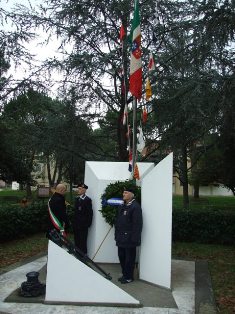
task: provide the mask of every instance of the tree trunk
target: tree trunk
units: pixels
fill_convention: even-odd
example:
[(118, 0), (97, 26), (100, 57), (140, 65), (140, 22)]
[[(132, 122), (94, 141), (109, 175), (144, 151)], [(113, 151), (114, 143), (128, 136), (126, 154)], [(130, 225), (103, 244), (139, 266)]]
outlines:
[(26, 186), (26, 194), (28, 199), (30, 199), (32, 196), (31, 186), (30, 183), (27, 183)]
[(49, 184), (50, 188), (53, 184), (52, 183), (51, 173), (51, 170), (49, 156), (46, 156), (46, 162), (47, 168), (47, 172)]
[(186, 209), (190, 208), (189, 207), (189, 203), (188, 186), (188, 180), (187, 163), (187, 148), (185, 145), (182, 149), (182, 174), (183, 192), (183, 207)]
[(55, 177), (56, 179), (56, 176), (58, 167), (58, 163), (56, 159), (56, 161), (55, 166), (53, 174), (52, 181), (53, 187), (55, 185), (56, 181)]
[(194, 183), (194, 198), (199, 198), (199, 183), (197, 182), (198, 183)]
[(60, 162), (58, 168), (58, 177), (56, 181), (56, 184), (59, 184), (62, 180), (62, 174), (63, 166), (62, 162)]

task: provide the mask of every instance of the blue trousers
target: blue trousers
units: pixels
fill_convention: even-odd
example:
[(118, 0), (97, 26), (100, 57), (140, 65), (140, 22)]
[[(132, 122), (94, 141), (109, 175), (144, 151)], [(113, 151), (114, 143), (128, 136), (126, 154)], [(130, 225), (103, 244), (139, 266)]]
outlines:
[(126, 248), (118, 247), (118, 255), (122, 270), (123, 277), (126, 279), (134, 279), (134, 270), (136, 255), (136, 247)]

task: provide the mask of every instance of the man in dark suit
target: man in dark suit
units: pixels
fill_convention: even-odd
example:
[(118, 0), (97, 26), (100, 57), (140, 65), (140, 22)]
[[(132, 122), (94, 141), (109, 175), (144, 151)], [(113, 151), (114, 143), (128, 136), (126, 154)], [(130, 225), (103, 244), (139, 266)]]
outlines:
[(49, 234), (51, 230), (55, 229), (61, 233), (62, 235), (66, 236), (66, 231), (68, 230), (69, 226), (69, 220), (67, 215), (66, 204), (65, 200), (66, 186), (63, 184), (58, 184), (53, 194), (48, 203), (49, 216), (49, 220), (48, 224), (49, 224), (47, 233), (47, 237), (50, 238)]
[(92, 202), (90, 198), (86, 195), (86, 191), (88, 188), (87, 184), (82, 183), (78, 185), (78, 191), (77, 189), (78, 196), (75, 200), (75, 208), (74, 223), (73, 227), (74, 231), (74, 236), (75, 246), (81, 250), (84, 254), (87, 254), (87, 244), (88, 228), (91, 226), (93, 214), (92, 206)]
[(123, 284), (131, 283), (134, 279), (134, 269), (136, 254), (136, 247), (140, 245), (141, 241), (141, 234), (143, 222), (142, 217), (142, 210), (139, 204), (134, 197), (134, 193), (133, 189), (129, 188), (125, 188), (123, 192), (123, 196), (124, 204), (119, 207), (118, 210), (115, 222), (115, 238), (116, 244), (118, 248), (118, 254), (122, 270), (122, 276), (118, 280)]

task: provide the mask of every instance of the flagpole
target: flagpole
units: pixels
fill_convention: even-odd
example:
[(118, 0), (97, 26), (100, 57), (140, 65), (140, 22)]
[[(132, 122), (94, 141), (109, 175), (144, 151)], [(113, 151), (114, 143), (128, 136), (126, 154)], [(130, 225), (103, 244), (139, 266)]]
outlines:
[(132, 105), (133, 109), (133, 127), (132, 160), (132, 174), (134, 180), (135, 174), (135, 168), (137, 157), (137, 100), (140, 100), (142, 96), (142, 73), (141, 50), (141, 32), (140, 27), (139, 4), (139, 0), (135, 0), (134, 9), (134, 14), (132, 22), (131, 34), (132, 40), (131, 56), (130, 65), (129, 91), (130, 91), (133, 97), (133, 101)]
[(132, 174), (134, 178), (134, 172), (136, 160), (137, 142), (137, 101), (136, 97), (133, 97), (133, 129), (133, 133), (132, 150)]

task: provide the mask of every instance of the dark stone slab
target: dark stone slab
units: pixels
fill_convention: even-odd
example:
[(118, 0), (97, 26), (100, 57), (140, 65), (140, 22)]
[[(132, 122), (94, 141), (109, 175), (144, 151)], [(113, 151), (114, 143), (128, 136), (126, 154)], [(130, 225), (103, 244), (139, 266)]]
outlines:
[(195, 313), (198, 314), (215, 314), (217, 313), (215, 303), (213, 291), (212, 287), (210, 274), (208, 268), (208, 263), (205, 261), (196, 261), (195, 266)]
[[(106, 272), (111, 274), (113, 283), (141, 302), (141, 306), (148, 307), (174, 308), (177, 308), (174, 298), (170, 289), (163, 288), (141, 280), (136, 280), (131, 283), (127, 284), (122, 284), (117, 280), (120, 276), (120, 264), (99, 264)], [(20, 287), (14, 291), (4, 300), (5, 302), (26, 303), (44, 303), (45, 295), (40, 296), (36, 297), (21, 297), (19, 293)], [(39, 272), (39, 281), (42, 283), (46, 283), (46, 265)], [(108, 306), (118, 306), (115, 304), (111, 304)], [(84, 303), (79, 305), (85, 305)], [(101, 305), (107, 305), (106, 303)], [(127, 306), (124, 303), (123, 306)], [(97, 305), (95, 304), (89, 304), (92, 305)], [(79, 302), (75, 304), (79, 304)]]

